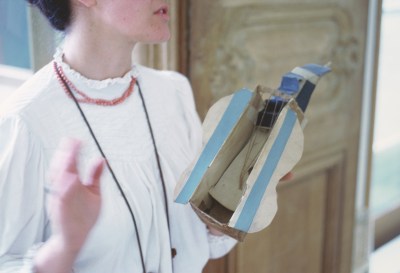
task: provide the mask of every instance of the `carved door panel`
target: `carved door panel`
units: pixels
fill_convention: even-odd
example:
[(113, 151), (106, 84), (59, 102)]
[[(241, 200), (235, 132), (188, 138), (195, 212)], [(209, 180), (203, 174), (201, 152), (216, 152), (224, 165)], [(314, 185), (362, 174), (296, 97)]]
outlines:
[(262, 232), (247, 236), (245, 242), (238, 245), (233, 252), (224, 258), (210, 263), (204, 272), (241, 273), (272, 273), (305, 272), (312, 273), (351, 272), (352, 238), (354, 216), (353, 211), (355, 196), (357, 157), (362, 90), (362, 81), (367, 21), (368, 1), (354, 0), (306, 0), (235, 0), (197, 1), (191, 0), (188, 6), (188, 46), (187, 70), (193, 86), (199, 112), (203, 117), (209, 108), (217, 99), (243, 87), (253, 88), (258, 84), (273, 87), (278, 87), (281, 75), (296, 66), (308, 63), (332, 63), (332, 73), (324, 77), (318, 85), (306, 114), (309, 121), (305, 131), (305, 150), (301, 161), (294, 170), (295, 178), (291, 181), (278, 185), (278, 214), (270, 226)]

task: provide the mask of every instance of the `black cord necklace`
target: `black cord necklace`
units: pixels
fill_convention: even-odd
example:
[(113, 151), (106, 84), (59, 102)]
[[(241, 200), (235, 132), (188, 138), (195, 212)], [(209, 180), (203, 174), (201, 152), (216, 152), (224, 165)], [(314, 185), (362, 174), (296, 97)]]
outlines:
[[(77, 99), (74, 95), (65, 79), (61, 76), (60, 69), (54, 61), (54, 68), (57, 77), (60, 82), (65, 89), (70, 95), (78, 109), (83, 120), (88, 128), (89, 132), (106, 164), (117, 187), (122, 196), (131, 216), (134, 225), (136, 238), (138, 243), (143, 273), (147, 273), (146, 269), (143, 252), (141, 244), (140, 237), (137, 226), (137, 222), (130, 204), (109, 162), (95, 135), (93, 130), (90, 125)], [(142, 103), (145, 114), (155, 153), (157, 164), (162, 185), (165, 209), (168, 228), (169, 238), (171, 249), (171, 257), (174, 258), (177, 253), (175, 248), (172, 248), (172, 244), (170, 230), (169, 214), (167, 193), (166, 186), (160, 162), (160, 159), (154, 135), (149, 116), (144, 98), (138, 81), (136, 81), (138, 88), (139, 93)], [(172, 266), (172, 260), (171, 263)]]

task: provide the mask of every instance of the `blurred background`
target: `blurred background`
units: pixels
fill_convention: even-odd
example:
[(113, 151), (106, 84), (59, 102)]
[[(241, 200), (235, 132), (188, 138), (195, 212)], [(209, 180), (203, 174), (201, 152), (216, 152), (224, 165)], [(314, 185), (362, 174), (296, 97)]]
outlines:
[[(204, 272), (242, 273), (269, 273), (306, 272), (310, 273), (349, 272), (400, 273), (400, 82), (400, 0), (283, 0), (220, 0), (216, 1), (170, 0), (172, 40), (165, 45), (138, 45), (133, 54), (134, 60), (156, 68), (177, 70), (189, 77), (192, 82), (199, 114), (203, 118), (211, 105), (218, 99), (243, 87), (254, 88), (257, 84), (278, 87), (281, 75), (302, 64), (332, 62), (332, 72), (320, 81), (307, 113), (309, 122), (305, 130), (305, 151), (301, 161), (294, 171), (294, 179), (279, 186), (279, 211), (271, 226), (259, 233), (251, 235), (228, 256), (209, 263)], [(0, 0), (0, 103), (39, 68), (51, 60), (55, 48), (62, 39), (62, 34), (53, 32), (41, 15), (21, 0)]]

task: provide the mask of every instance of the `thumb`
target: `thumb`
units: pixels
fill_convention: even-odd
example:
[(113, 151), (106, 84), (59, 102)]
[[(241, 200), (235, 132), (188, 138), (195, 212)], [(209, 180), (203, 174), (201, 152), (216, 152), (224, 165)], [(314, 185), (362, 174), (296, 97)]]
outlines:
[(96, 194), (100, 194), (100, 178), (104, 168), (105, 162), (103, 158), (98, 158), (100, 159), (95, 160), (91, 167), (89, 174), (89, 177), (87, 183), (85, 183), (88, 188), (94, 193)]
[(292, 172), (289, 172), (283, 176), (280, 180), (281, 181), (286, 181), (292, 179), (294, 176)]

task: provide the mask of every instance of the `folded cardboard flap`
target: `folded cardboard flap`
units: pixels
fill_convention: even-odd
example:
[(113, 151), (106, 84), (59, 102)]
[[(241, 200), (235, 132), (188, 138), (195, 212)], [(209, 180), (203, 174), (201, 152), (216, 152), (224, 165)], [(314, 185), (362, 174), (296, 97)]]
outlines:
[[(227, 170), (230, 165), (248, 142), (254, 128), (254, 121), (258, 112), (257, 110), (261, 102), (261, 97), (259, 93), (255, 91), (244, 112), (240, 116), (240, 117), (227, 138), (220, 147), (216, 156), (208, 167), (203, 176), (202, 182), (197, 189), (191, 199), (192, 204), (199, 206), (203, 203), (206, 205), (210, 204), (212, 198), (208, 194), (211, 188), (213, 188)], [(244, 92), (252, 92), (250, 91), (241, 91)], [(232, 109), (232, 111), (236, 111), (236, 109)]]
[(294, 100), (290, 100), (280, 113), (277, 120), (274, 124), (247, 180), (247, 187), (240, 202), (237, 206), (233, 215), (228, 225), (242, 231), (254, 233), (261, 230), (270, 224), (276, 213), (277, 209), (276, 187), (279, 180), (293, 168), (300, 159), (303, 151), (303, 146), (304, 138), (301, 126), (301, 121), (302, 113)]

